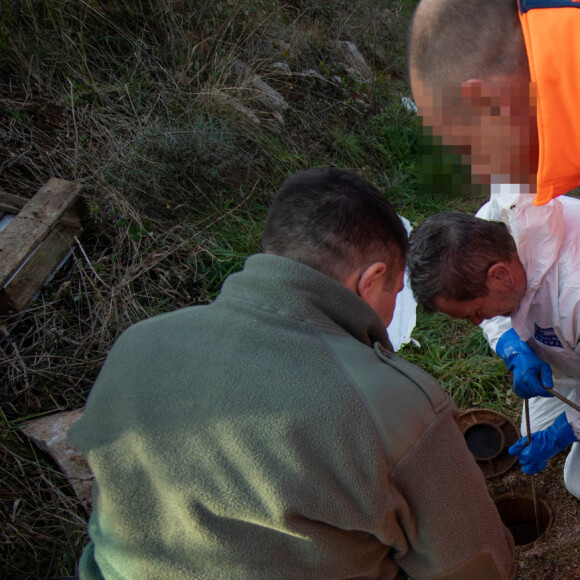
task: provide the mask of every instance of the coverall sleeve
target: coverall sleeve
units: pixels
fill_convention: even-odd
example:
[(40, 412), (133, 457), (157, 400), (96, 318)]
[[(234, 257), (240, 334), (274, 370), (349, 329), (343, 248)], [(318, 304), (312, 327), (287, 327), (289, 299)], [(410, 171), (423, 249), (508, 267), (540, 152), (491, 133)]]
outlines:
[[(558, 323), (565, 340), (575, 353), (576, 361), (580, 358), (580, 233), (577, 225), (580, 218), (580, 199), (561, 198), (564, 205), (565, 237), (558, 266), (558, 297), (557, 314), (559, 319)], [(567, 420), (572, 427), (577, 438), (580, 439), (580, 413), (570, 407), (565, 407)], [(567, 395), (575, 404), (580, 405), (580, 375), (576, 373), (567, 373), (575, 378), (578, 386)]]
[[(575, 436), (580, 442), (580, 413), (574, 409), (567, 406), (565, 409), (566, 414), (566, 418), (568, 422), (572, 428)], [(570, 396), (570, 400), (576, 404), (580, 406), (580, 394), (578, 390)]]
[(485, 338), (494, 352), (496, 351), (497, 342), (503, 334), (512, 328), (511, 318), (502, 316), (496, 316), (496, 317), (483, 321), (480, 325)]
[(451, 410), (445, 410), (394, 470), (392, 480), (397, 491), (395, 512), (408, 541), (407, 552), (394, 558), (410, 578), (447, 580), (456, 579), (509, 579), (515, 576), (514, 548), (512, 536), (502, 523), (494, 503), (488, 492), (483, 475), (468, 449)]
[[(576, 346), (575, 350), (578, 356), (580, 356), (580, 317), (580, 285), (574, 281), (577, 275), (579, 263), (566, 275), (562, 276), (562, 287), (560, 290), (560, 323), (564, 328), (564, 332), (569, 342)], [(580, 412), (565, 404), (563, 409), (566, 413), (566, 419), (572, 428), (577, 439), (580, 440)], [(577, 389), (569, 391), (566, 395), (576, 405), (580, 406), (580, 376), (574, 376)], [(558, 380), (556, 377), (555, 387), (558, 391)], [(570, 273), (572, 273), (572, 280), (570, 280)]]

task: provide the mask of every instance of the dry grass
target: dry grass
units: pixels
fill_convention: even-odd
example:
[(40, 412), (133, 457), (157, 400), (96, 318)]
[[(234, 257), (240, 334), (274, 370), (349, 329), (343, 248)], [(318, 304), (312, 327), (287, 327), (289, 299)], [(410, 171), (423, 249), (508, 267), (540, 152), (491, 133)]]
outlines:
[(0, 475), (1, 483), (0, 521), (3, 537), (0, 550), (1, 572), (3, 578), (29, 577), (37, 579), (52, 578), (56, 569), (74, 571), (75, 560), (85, 542), (86, 515), (59, 474), (50, 463), (44, 458), (26, 441), (8, 427), (4, 418), (2, 424), (0, 453), (1, 459)]

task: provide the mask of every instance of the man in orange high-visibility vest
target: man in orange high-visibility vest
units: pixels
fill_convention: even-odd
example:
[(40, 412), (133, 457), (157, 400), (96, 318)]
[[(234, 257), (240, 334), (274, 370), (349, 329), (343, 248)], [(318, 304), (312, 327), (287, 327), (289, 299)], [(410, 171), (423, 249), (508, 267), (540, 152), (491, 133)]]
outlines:
[[(451, 146), (470, 164), (475, 183), (490, 183), (491, 199), (477, 215), (487, 220), (505, 222), (517, 245), (514, 263), (521, 263), (527, 276), (519, 286), (498, 297), (493, 286), (493, 275), (502, 260), (498, 252), (492, 262), (480, 264), (482, 273), (491, 285), (476, 289), (473, 295), (461, 294), (457, 267), (444, 267), (437, 262), (440, 256), (454, 256), (447, 243), (461, 234), (460, 218), (433, 216), (413, 232), (409, 261), (412, 287), (419, 303), (425, 307), (425, 297), (420, 297), (420, 280), (429, 280), (429, 293), (437, 288), (429, 274), (440, 276), (452, 270), (450, 290), (442, 293), (445, 303), (432, 304), (432, 308), (481, 324), (491, 345), (513, 373), (515, 393), (530, 400), (532, 446), (513, 446), (525, 472), (534, 473), (544, 468), (547, 458), (574, 442), (564, 470), (565, 485), (573, 495), (580, 498), (580, 418), (541, 387), (552, 386), (552, 372), (547, 362), (554, 367), (554, 387), (575, 398), (580, 396), (580, 362), (577, 338), (580, 278), (578, 266), (569, 267), (578, 256), (576, 199), (554, 198), (580, 185), (580, 1), (550, 0), (421, 0), (415, 13), (410, 34), (409, 69), (413, 95), (424, 124), (442, 144)], [(467, 264), (473, 282), (474, 260), (464, 243), (456, 257), (459, 263)], [(441, 220), (452, 220), (446, 225), (450, 238), (436, 228)], [(473, 240), (477, 222), (474, 217), (465, 239)], [(490, 329), (500, 317), (508, 327), (497, 324), (494, 333)]]
[(580, 185), (580, 113), (577, 106), (580, 93), (580, 1), (570, 0), (422, 0), (417, 7), (410, 34), (409, 67), (413, 95), (424, 123), (443, 144), (450, 145), (470, 163), (475, 183), (491, 183), (493, 194), (500, 185), (514, 192), (535, 193), (535, 205), (541, 205)]

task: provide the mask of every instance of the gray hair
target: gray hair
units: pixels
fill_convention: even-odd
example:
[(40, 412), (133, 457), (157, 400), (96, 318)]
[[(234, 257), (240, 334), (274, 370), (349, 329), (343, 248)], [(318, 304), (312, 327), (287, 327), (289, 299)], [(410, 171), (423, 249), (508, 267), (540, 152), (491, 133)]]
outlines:
[(492, 265), (499, 262), (509, 262), (518, 255), (516, 245), (505, 224), (501, 222), (483, 220), (466, 213), (448, 212), (431, 216), (411, 232), (407, 260), (411, 287), (418, 303), (428, 312), (436, 311), (435, 300), (441, 298), (459, 301), (471, 300), (488, 294), (487, 283), (487, 272)]

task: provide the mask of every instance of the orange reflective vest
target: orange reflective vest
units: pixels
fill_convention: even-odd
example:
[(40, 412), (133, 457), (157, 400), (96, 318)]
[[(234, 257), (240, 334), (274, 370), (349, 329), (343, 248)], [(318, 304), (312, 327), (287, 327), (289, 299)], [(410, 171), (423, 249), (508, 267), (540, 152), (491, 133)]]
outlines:
[(580, 0), (518, 0), (521, 23), (524, 35), (532, 82), (536, 86), (539, 147), (539, 161), (537, 179), (537, 193), (534, 201), (535, 205), (542, 205), (559, 195), (563, 194), (580, 185)]

